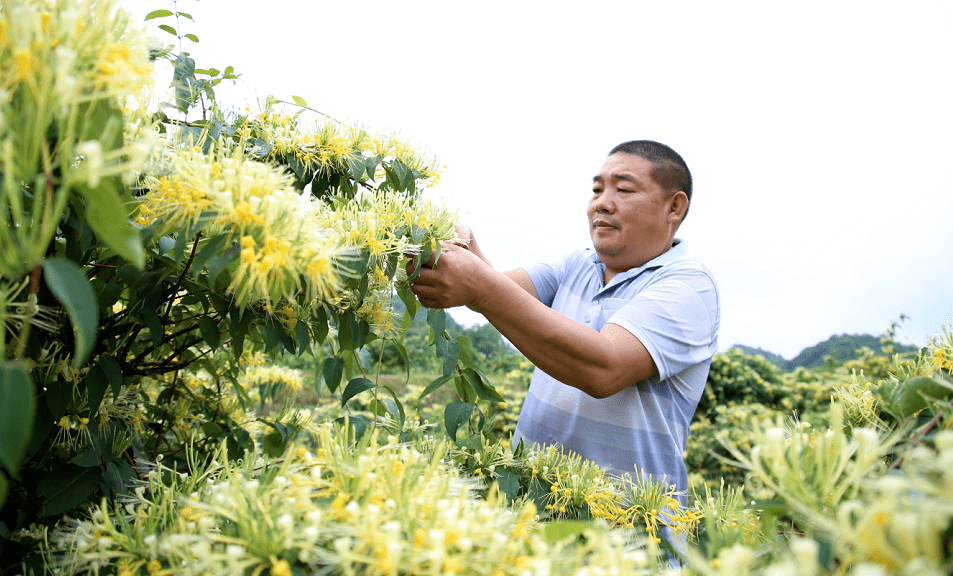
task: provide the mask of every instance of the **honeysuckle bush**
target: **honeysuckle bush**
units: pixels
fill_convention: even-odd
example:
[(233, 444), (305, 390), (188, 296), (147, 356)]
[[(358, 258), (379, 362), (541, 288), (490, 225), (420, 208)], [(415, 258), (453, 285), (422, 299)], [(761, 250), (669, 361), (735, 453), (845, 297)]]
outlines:
[[(4, 569), (30, 556), (31, 540), (15, 536), (30, 525), (54, 525), (61, 516), (80, 512), (100, 499), (128, 495), (143, 463), (163, 458), (169, 468), (187, 470), (186, 450), (197, 445), (203, 455), (219, 444), (233, 460), (260, 450), (275, 457), (307, 426), (301, 413), (289, 409), (269, 421), (254, 412), (287, 374), (254, 374), (260, 352), (322, 355), (321, 385), (345, 404), (360, 393), (374, 399), (368, 421), (390, 422), (402, 434), (404, 409), (357, 359), (388, 342), (398, 348), (406, 319), (392, 314), (391, 299), (403, 298), (411, 318), (419, 307), (408, 287), (404, 266), (408, 258), (418, 267), (455, 236), (456, 213), (422, 195), (439, 177), (434, 160), (392, 135), (380, 135), (315, 114), (299, 96), (286, 105), (269, 98), (247, 114), (224, 112), (213, 93), (217, 82), (236, 77), (232, 68), (199, 71), (187, 53), (160, 46), (110, 0), (4, 0), (0, 5), (0, 190), (3, 200), (0, 266), (0, 434), (0, 534)], [(451, 382), (464, 405), (479, 413), (478, 397), (501, 400), (474, 363), (467, 339), (446, 335), (442, 311), (428, 316), (445, 375), (432, 388)], [(173, 65), (171, 102), (161, 102), (153, 88), (155, 63), (164, 59)], [(149, 18), (161, 18), (174, 11), (156, 10)]]

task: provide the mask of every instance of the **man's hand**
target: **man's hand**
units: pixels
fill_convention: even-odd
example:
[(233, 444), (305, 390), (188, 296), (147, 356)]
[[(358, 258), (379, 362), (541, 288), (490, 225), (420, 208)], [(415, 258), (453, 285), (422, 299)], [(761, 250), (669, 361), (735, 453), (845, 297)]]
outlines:
[[(454, 241), (442, 242), (439, 258), (434, 266), (434, 258), (423, 265), (418, 276), (411, 281), (411, 288), (423, 306), (430, 308), (449, 308), (459, 306), (473, 306), (479, 303), (485, 294), (484, 286), (487, 273), (493, 271), (487, 263), (466, 248), (459, 245)], [(413, 272), (413, 266), (410, 262), (407, 266), (408, 275)]]

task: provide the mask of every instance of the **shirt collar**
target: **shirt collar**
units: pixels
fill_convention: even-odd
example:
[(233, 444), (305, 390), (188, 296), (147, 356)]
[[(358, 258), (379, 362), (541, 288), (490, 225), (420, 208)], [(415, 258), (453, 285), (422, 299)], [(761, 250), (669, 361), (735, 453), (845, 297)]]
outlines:
[[(688, 256), (688, 248), (687, 243), (680, 239), (675, 238), (670, 249), (639, 267), (633, 268), (618, 274), (609, 282), (610, 286), (637, 276), (647, 270), (658, 268), (673, 261), (684, 258)], [(601, 278), (605, 271), (605, 267), (593, 249), (590, 254), (590, 258), (593, 262)]]

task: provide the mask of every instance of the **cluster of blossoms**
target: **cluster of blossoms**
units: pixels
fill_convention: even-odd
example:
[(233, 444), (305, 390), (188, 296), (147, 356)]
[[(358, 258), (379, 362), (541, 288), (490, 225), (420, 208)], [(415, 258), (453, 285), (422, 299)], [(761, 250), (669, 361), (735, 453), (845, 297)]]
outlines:
[(437, 452), (420, 452), (418, 446), (399, 443), (393, 437), (380, 444), (375, 433), (358, 440), (338, 429), (337, 434), (326, 425), (317, 432), (317, 453), (291, 448), (281, 462), (271, 464), (250, 459), (245, 464), (192, 462), (192, 474), (179, 474), (161, 467), (146, 474), (146, 481), (129, 500), (114, 510), (104, 503), (85, 520), (52, 536), (50, 554), (69, 570), (121, 574), (207, 574), (246, 573), (284, 576), (299, 572), (384, 575), (483, 574), (495, 576), (573, 572), (587, 568), (587, 573), (657, 574), (647, 553), (629, 548), (622, 539), (597, 522), (585, 530), (584, 539), (551, 537), (539, 530), (533, 504), (506, 505), (497, 492), (477, 499), (473, 483), (441, 459), (443, 444), (432, 446)]
[(755, 425), (750, 432), (753, 445), (747, 454), (733, 447), (730, 452), (750, 473), (778, 496), (798, 502), (800, 506), (819, 513), (828, 512), (844, 500), (855, 496), (883, 463), (883, 459), (902, 438), (900, 433), (882, 437), (875, 429), (857, 428), (850, 431), (843, 426), (843, 408), (836, 404), (832, 407), (831, 426), (826, 430), (815, 430), (808, 422), (790, 422), (764, 423)]
[[(11, 216), (0, 225), (0, 242), (5, 248), (0, 256), (0, 275), (15, 278), (36, 264), (47, 251), (72, 190), (83, 185), (95, 190), (104, 178), (118, 176), (130, 181), (149, 155), (156, 138), (142, 105), (151, 95), (153, 75), (146, 35), (115, 2), (87, 0), (5, 0), (0, 11), (0, 174), (5, 175), (0, 191), (0, 199)], [(45, 190), (47, 194), (34, 194), (31, 202), (24, 202), (22, 186), (34, 190)], [(125, 104), (129, 113), (121, 112)]]
[(552, 446), (541, 448), (534, 446), (521, 458), (515, 458), (508, 439), (492, 443), (483, 440), (479, 448), (456, 448), (448, 454), (459, 465), (477, 477), (483, 478), (489, 487), (506, 475), (518, 475), (528, 491), (541, 505), (541, 515), (551, 520), (561, 520), (587, 518), (599, 520), (620, 528), (642, 530), (648, 537), (648, 543), (653, 546), (661, 545), (661, 537), (682, 534), (691, 535), (703, 517), (702, 512), (696, 509), (684, 509), (673, 486), (664, 481), (656, 481), (639, 473), (634, 480), (629, 474), (618, 477), (607, 473), (604, 469), (574, 453), (565, 451)]
[(240, 247), (238, 265), (233, 274), (229, 288), (242, 308), (250, 301), (264, 301), (271, 307), (283, 299), (293, 301), (301, 293), (307, 300), (327, 299), (339, 289), (341, 281), (335, 262), (349, 254), (341, 235), (318, 225), (318, 217), (324, 209), (324, 204), (292, 187), (291, 176), (279, 168), (245, 158), (239, 150), (219, 158), (194, 150), (178, 153), (175, 159), (175, 172), (171, 175), (147, 178), (146, 185), (151, 191), (142, 197), (136, 222), (144, 226), (156, 224), (163, 230), (197, 235), (200, 231), (205, 240), (197, 240), (202, 246), (215, 241), (223, 253), (236, 242)]
[(319, 215), (318, 226), (334, 232), (344, 238), (344, 244), (367, 255), (366, 273), (368, 284), (366, 294), (362, 295), (357, 291), (341, 291), (328, 303), (341, 309), (357, 307), (356, 314), (367, 322), (376, 333), (383, 335), (393, 334), (399, 324), (390, 303), (395, 283), (407, 280), (403, 265), (406, 255), (419, 253), (425, 245), (434, 250), (440, 241), (453, 239), (456, 235), (457, 214), (447, 210), (445, 206), (426, 198), (417, 198), (397, 193), (377, 191), (368, 191), (353, 199), (334, 197), (328, 199), (328, 209)]
[[(149, 46), (142, 27), (133, 21), (125, 11), (116, 9), (115, 3), (90, 0), (71, 1), (59, 0), (6, 0), (4, 4), (4, 15), (0, 21), (0, 47), (10, 52), (11, 60), (3, 65), (4, 89), (15, 89), (20, 85), (39, 99), (47, 95), (43, 91), (50, 88), (61, 106), (107, 98), (121, 98), (139, 92), (143, 87), (152, 86), (154, 70), (149, 58)], [(92, 22), (108, 23), (114, 28), (106, 29), (100, 26), (91, 26)]]
[(930, 354), (930, 359), (931, 369), (936, 372), (944, 373), (948, 376), (953, 375), (953, 333), (944, 327), (943, 336), (938, 336), (932, 339), (928, 347)]
[[(226, 260), (233, 246), (238, 253), (229, 288), (240, 307), (252, 302), (263, 302), (270, 311), (296, 301), (300, 304), (325, 303), (340, 309), (351, 309), (381, 335), (392, 334), (397, 328), (389, 300), (396, 278), (403, 278), (402, 258), (455, 236), (456, 215), (437, 202), (414, 195), (382, 190), (365, 190), (353, 197), (331, 196), (321, 200), (294, 187), (294, 176), (282, 167), (250, 159), (240, 147), (220, 147), (220, 152), (207, 154), (195, 149), (172, 154), (169, 173), (144, 177), (144, 188), (149, 191), (140, 198), (136, 223), (143, 227), (154, 227), (159, 234), (186, 234), (196, 237), (193, 254), (211, 245)], [(368, 276), (368, 285), (360, 291), (344, 288), (348, 278), (356, 274)], [(367, 267), (354, 271), (363, 260)], [(204, 258), (203, 262), (215, 262), (215, 258)]]
[[(378, 163), (383, 159), (389, 159), (417, 173), (423, 187), (429, 187), (439, 182), (440, 174), (434, 160), (425, 158), (418, 150), (399, 138), (388, 135), (373, 135), (357, 125), (343, 123), (331, 120), (321, 121), (316, 120), (306, 126), (302, 126), (301, 113), (289, 113), (275, 108), (275, 99), (268, 99), (262, 104), (261, 110), (247, 118), (241, 132), (256, 155), (265, 159), (277, 162), (287, 162), (290, 157), (303, 173), (348, 173), (357, 161), (373, 157)], [(367, 175), (368, 180), (377, 181), (381, 179), (382, 168), (378, 165), (373, 173)]]

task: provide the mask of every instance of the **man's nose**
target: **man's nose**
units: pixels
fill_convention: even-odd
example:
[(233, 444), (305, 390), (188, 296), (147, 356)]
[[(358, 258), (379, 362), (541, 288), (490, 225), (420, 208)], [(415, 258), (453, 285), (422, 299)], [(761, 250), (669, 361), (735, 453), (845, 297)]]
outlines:
[(594, 196), (592, 203), (594, 209), (598, 212), (610, 212), (614, 211), (615, 205), (615, 193), (609, 190), (605, 190), (595, 197)]

